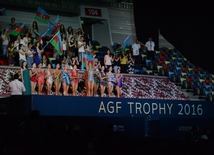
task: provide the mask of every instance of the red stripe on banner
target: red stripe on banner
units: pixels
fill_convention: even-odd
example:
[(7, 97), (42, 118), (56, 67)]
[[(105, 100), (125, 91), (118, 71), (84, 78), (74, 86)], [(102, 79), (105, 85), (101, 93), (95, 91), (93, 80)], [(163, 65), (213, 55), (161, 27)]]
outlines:
[(36, 16), (38, 16), (45, 19), (49, 20), (50, 18), (50, 16), (43, 14), (37, 11), (36, 14)]
[(55, 35), (54, 39), (57, 44), (59, 42), (59, 38), (56, 36)]

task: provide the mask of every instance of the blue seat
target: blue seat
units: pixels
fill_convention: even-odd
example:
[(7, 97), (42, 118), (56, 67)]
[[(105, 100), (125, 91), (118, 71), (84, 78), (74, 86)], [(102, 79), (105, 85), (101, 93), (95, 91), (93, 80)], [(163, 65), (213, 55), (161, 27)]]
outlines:
[(147, 72), (143, 69), (141, 69), (140, 72), (141, 74), (145, 74)]
[(175, 73), (170, 71), (169, 70), (168, 75), (171, 80), (171, 76), (174, 75), (175, 75)]
[(178, 71), (181, 70), (181, 67), (176, 67), (177, 72)]
[(152, 61), (148, 59), (146, 59), (146, 66), (148, 66), (148, 63)]
[(136, 69), (134, 69), (134, 74), (139, 73), (140, 73), (140, 70)]

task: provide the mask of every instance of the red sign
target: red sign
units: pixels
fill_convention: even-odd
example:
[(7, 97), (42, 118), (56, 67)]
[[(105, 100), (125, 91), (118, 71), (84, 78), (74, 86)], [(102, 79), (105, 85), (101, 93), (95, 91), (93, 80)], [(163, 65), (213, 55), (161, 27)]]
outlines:
[(101, 17), (102, 15), (101, 9), (89, 8), (85, 8), (85, 15), (92, 16), (97, 16)]

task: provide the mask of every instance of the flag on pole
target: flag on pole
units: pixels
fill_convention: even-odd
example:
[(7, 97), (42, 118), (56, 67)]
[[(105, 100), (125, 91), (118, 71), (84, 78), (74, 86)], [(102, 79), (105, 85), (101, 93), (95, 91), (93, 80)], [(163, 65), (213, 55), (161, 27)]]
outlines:
[(6, 16), (6, 10), (7, 9), (4, 8), (0, 9), (0, 16)]
[(44, 32), (42, 33), (41, 34), (34, 30), (34, 32), (36, 36), (37, 39), (36, 42), (40, 42), (38, 41), (42, 40), (43, 36), (44, 38), (45, 36), (49, 31), (49, 29)]
[(60, 26), (60, 22), (59, 15), (57, 15), (57, 16), (54, 23), (53, 24), (50, 20), (49, 23), (49, 27), (50, 25), (49, 32), (49, 33), (54, 35), (58, 30), (59, 32)]
[(86, 52), (86, 54), (84, 54), (82, 61), (82, 71), (86, 66), (87, 61), (89, 63), (94, 64), (95, 59), (93, 54), (89, 52)]
[(62, 40), (59, 30), (52, 38), (49, 42), (52, 44), (57, 51), (60, 56), (63, 54), (62, 49)]
[(22, 24), (17, 27), (15, 28), (6, 29), (6, 36), (12, 35), (16, 36), (20, 34), (25, 24)]
[(39, 7), (38, 8), (36, 14), (34, 18), (34, 20), (36, 20), (42, 23), (48, 24), (49, 22), (50, 17), (48, 13), (43, 9)]
[(130, 35), (128, 36), (127, 37), (121, 46), (119, 46), (116, 50), (116, 52), (119, 52), (125, 49), (127, 45), (130, 40)]

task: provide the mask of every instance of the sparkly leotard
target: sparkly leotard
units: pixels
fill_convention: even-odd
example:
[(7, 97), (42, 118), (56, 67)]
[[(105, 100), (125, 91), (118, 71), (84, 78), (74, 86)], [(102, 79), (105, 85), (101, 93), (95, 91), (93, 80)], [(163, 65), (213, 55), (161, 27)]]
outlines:
[(66, 84), (69, 85), (70, 85), (70, 78), (67, 72), (63, 71), (62, 74), (62, 78), (64, 82), (65, 79)]
[(76, 70), (77, 71), (72, 70), (70, 73), (72, 78), (71, 79), (72, 82), (77, 83), (78, 83), (78, 71)]
[(47, 74), (48, 76), (47, 80), (49, 84), (52, 84), (53, 82), (53, 78), (49, 70), (47, 70)]
[(31, 70), (32, 74), (34, 74), (34, 75), (30, 77), (30, 81), (35, 82), (37, 82), (37, 78), (36, 75), (37, 77), (36, 73), (35, 75), (36, 71)]
[(111, 73), (107, 76), (109, 76), (109, 84), (113, 86), (114, 86), (114, 81), (113, 83), (114, 78), (114, 74)]
[(38, 83), (44, 84), (44, 73), (45, 72), (42, 71), (38, 72)]
[(106, 76), (105, 72), (101, 72), (101, 78), (100, 83), (101, 85), (106, 86), (107, 85)]
[(88, 72), (88, 82), (94, 82), (94, 71), (91, 69), (89, 69)]
[(122, 75), (119, 75), (117, 78), (117, 84), (115, 84), (119, 87), (122, 87)]

